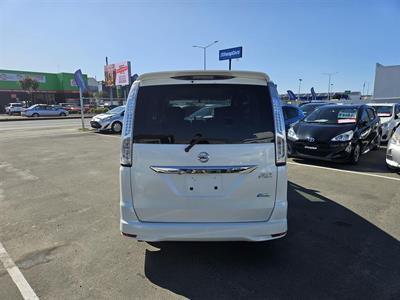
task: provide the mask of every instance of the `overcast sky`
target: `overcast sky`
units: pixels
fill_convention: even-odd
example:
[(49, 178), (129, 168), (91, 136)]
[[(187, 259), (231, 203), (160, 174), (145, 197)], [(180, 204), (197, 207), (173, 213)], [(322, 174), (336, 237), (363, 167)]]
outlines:
[(297, 93), (299, 77), (303, 79), (302, 92), (308, 92), (313, 85), (317, 92), (326, 92), (328, 85), (328, 77), (321, 74), (327, 72), (339, 72), (333, 78), (333, 91), (362, 90), (363, 82), (369, 82), (372, 91), (376, 61), (385, 65), (400, 64), (400, 0), (363, 1), (237, 1), (233, 0), (219, 1), (102, 1), (42, 1), (14, 1), (0, 0), (0, 69), (9, 69), (51, 72), (73, 72), (80, 67), (84, 73), (104, 80), (103, 67), (107, 55), (110, 63), (128, 60), (132, 61), (132, 72), (140, 74), (148, 71), (198, 69), (203, 67), (202, 49), (193, 48), (192, 45), (205, 45), (215, 40), (220, 41), (208, 49), (207, 65), (209, 69), (227, 69), (227, 61), (218, 61), (218, 50), (243, 45), (243, 58), (232, 62), (233, 69), (264, 71), (277, 83), (281, 94), (290, 88)]

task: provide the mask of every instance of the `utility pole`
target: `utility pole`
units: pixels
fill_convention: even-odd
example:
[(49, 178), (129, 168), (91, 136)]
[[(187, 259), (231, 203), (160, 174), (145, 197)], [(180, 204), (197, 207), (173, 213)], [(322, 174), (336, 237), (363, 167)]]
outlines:
[(328, 77), (328, 100), (330, 100), (331, 83), (331, 80), (332, 76), (338, 74), (338, 72), (335, 72), (331, 73), (323, 73), (323, 75), (327, 75)]
[(300, 78), (298, 79), (299, 81), (298, 96), (298, 101), (300, 101), (300, 95), (301, 87), (302, 79)]
[(207, 48), (208, 48), (213, 45), (217, 43), (219, 41), (217, 40), (211, 43), (206, 46), (193, 45), (192, 47), (199, 48), (203, 49), (203, 65), (205, 71), (206, 69), (206, 52)]

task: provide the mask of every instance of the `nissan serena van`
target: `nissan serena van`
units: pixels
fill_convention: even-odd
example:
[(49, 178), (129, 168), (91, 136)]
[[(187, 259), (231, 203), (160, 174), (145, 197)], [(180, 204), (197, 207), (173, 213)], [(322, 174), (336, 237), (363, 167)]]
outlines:
[(123, 235), (143, 241), (263, 241), (283, 237), (287, 231), (287, 179), (285, 126), (281, 105), (276, 86), (265, 73), (238, 71), (181, 71), (144, 74), (137, 79), (131, 87), (126, 106), (122, 136), (120, 178), (120, 207), (121, 211), (120, 228)]

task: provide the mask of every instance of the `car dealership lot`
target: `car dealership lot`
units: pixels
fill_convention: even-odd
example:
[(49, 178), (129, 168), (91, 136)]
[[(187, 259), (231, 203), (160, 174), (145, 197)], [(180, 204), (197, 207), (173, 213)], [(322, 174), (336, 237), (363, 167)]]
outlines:
[[(362, 157), (359, 165), (354, 166), (295, 160), (289, 160), (289, 233), (285, 238), (265, 243), (165, 243), (150, 245), (119, 236), (119, 191), (118, 180), (120, 139), (117, 135), (78, 132), (79, 120), (54, 120), (49, 121), (3, 122), (0, 126), (0, 241), (35, 293), (42, 299), (71, 299), (94, 298), (105, 299), (148, 298), (261, 298), (369, 298), (396, 299), (400, 293), (400, 227), (398, 222), (400, 213), (400, 175), (387, 171), (384, 160), (385, 149), (369, 153)], [(0, 263), (0, 299), (15, 299), (21, 296), (6, 269)]]

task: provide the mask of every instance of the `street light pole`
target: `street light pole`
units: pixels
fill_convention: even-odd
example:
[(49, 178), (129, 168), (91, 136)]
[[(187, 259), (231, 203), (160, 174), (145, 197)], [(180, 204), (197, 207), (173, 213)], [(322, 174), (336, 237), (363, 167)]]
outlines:
[(203, 49), (204, 53), (203, 58), (204, 62), (203, 60), (204, 70), (206, 70), (206, 48)]
[(299, 82), (298, 95), (298, 101), (300, 101), (300, 96), (301, 86), (302, 80), (303, 79), (299, 78)]
[(206, 46), (193, 45), (192, 47), (199, 48), (203, 49), (203, 62), (204, 70), (206, 70), (206, 52), (207, 48), (208, 48), (213, 45), (217, 43), (219, 41), (217, 40), (211, 43)]
[(335, 72), (331, 73), (323, 73), (323, 75), (327, 75), (328, 77), (328, 100), (330, 100), (331, 83), (331, 80), (332, 76), (338, 74), (338, 72)]

